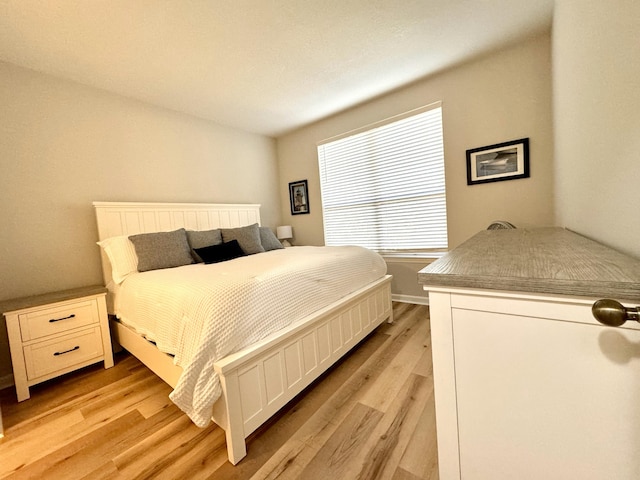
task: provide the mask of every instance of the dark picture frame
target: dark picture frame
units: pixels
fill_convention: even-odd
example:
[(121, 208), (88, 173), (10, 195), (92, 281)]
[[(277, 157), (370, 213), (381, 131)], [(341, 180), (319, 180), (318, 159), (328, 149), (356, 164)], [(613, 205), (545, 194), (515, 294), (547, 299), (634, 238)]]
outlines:
[(309, 204), (307, 179), (289, 183), (289, 190), (291, 211), (291, 215), (306, 214), (310, 213)]
[(524, 178), (530, 177), (529, 160), (529, 137), (502, 143), (466, 150), (467, 168), (467, 184), (471, 185)]

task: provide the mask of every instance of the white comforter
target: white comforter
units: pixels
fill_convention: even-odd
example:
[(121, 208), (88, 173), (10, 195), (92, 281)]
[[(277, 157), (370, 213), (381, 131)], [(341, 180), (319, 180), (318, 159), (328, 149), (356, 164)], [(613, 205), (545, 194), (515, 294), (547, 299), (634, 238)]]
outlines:
[(133, 274), (122, 283), (115, 298), (115, 312), (120, 320), (156, 343), (159, 349), (175, 356), (173, 362), (183, 368), (183, 373), (170, 397), (199, 427), (210, 424), (212, 407), (221, 394), (221, 385), (213, 367), (214, 362), (312, 313), (384, 275), (387, 265), (379, 255), (361, 247), (347, 246), (342, 247), (296, 247), (276, 250), (209, 265), (199, 264)]

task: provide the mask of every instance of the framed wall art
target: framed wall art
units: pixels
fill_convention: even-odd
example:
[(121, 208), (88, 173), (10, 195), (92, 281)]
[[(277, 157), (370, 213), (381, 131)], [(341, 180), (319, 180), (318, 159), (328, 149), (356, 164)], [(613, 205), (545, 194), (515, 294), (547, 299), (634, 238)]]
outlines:
[(309, 207), (308, 191), (307, 180), (299, 180), (301, 181), (289, 182), (289, 188), (291, 212), (292, 215), (303, 214), (307, 214), (310, 212)]
[(497, 144), (466, 150), (467, 168), (467, 184), (470, 185), (523, 178), (529, 177), (529, 138), (525, 138)]

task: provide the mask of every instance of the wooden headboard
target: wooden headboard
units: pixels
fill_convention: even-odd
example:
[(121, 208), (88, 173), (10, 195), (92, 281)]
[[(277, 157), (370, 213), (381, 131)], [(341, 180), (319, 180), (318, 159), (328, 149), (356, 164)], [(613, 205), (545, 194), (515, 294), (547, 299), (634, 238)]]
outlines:
[[(127, 202), (101, 202), (97, 201), (93, 203), (96, 214), (99, 240), (103, 240), (109, 237), (175, 230), (181, 228), (192, 230), (206, 230), (218, 228), (232, 228), (250, 225), (256, 223), (260, 224), (260, 204), (210, 204), (188, 203), (149, 203)], [(102, 251), (103, 276), (106, 285), (111, 279), (111, 268), (105, 255)]]

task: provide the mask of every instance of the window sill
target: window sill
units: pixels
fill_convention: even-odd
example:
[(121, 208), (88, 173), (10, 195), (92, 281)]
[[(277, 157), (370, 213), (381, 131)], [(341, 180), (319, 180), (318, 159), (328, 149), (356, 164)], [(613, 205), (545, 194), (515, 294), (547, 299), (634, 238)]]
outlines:
[(440, 258), (446, 254), (446, 250), (441, 252), (408, 252), (386, 253), (380, 253), (381, 256), (387, 261), (395, 263), (430, 263)]

